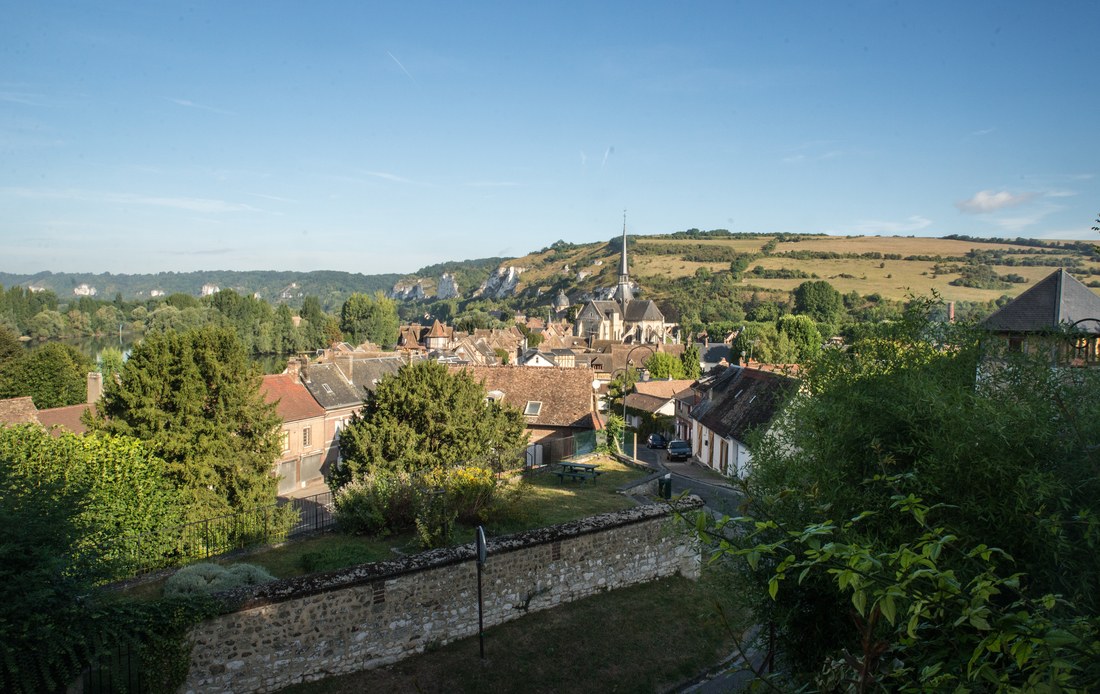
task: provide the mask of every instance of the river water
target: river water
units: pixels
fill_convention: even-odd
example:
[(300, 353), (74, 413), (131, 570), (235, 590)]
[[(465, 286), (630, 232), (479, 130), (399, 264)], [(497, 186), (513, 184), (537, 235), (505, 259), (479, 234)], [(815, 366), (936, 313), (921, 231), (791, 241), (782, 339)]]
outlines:
[[(126, 357), (135, 344), (140, 341), (141, 336), (130, 333), (123, 333), (118, 335), (94, 337), (57, 339), (55, 341), (75, 347), (98, 364), (103, 350), (110, 348), (120, 349)], [(275, 374), (283, 372), (286, 367), (289, 355), (251, 355), (251, 360), (259, 365), (263, 374)], [(45, 343), (41, 341), (31, 340), (23, 343), (28, 349)]]

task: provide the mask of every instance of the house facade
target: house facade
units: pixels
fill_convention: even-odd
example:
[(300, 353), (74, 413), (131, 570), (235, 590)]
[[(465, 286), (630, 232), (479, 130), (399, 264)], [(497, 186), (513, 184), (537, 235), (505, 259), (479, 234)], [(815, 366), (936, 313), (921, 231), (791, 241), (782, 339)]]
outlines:
[(750, 471), (751, 455), (746, 444), (747, 435), (754, 430), (768, 427), (787, 397), (797, 389), (798, 380), (776, 373), (741, 367), (729, 367), (709, 383), (690, 396), (685, 393), (678, 401), (684, 404), (689, 403), (688, 396), (698, 400), (689, 411), (690, 430), (687, 439), (691, 444), (694, 457), (705, 465), (727, 476), (746, 477)]
[(293, 373), (263, 376), (261, 391), (266, 402), (274, 404), (282, 422), (280, 433), (281, 450), (274, 468), (279, 479), (278, 491), (282, 495), (323, 480), (323, 464), (328, 445), (325, 439), (325, 411)]

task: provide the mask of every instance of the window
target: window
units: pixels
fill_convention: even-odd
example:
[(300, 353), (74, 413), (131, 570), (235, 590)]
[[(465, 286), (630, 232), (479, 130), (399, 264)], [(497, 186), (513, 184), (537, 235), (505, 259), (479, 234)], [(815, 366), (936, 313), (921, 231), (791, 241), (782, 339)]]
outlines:
[(289, 443), (289, 432), (283, 431), (281, 434), (281, 443), (282, 451), (285, 452), (289, 451), (290, 446)]
[(329, 385), (329, 384), (325, 383), (321, 384), (321, 385), (324, 392), (329, 395), (334, 395), (333, 391)]
[(524, 415), (529, 416), (538, 416), (541, 410), (542, 402), (540, 401), (527, 401), (524, 411)]
[(307, 448), (311, 446), (312, 442), (312, 436), (311, 427), (304, 427), (302, 431), (302, 440), (303, 448)]

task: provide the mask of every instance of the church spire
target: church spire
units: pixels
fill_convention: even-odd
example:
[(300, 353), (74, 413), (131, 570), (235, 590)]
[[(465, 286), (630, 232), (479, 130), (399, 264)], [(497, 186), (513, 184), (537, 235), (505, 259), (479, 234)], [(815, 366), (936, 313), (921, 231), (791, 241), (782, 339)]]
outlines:
[(629, 278), (627, 252), (626, 216), (626, 212), (624, 209), (621, 257), (618, 282), (618, 286), (615, 295), (616, 300), (618, 300), (624, 313), (626, 309), (626, 304), (633, 299)]

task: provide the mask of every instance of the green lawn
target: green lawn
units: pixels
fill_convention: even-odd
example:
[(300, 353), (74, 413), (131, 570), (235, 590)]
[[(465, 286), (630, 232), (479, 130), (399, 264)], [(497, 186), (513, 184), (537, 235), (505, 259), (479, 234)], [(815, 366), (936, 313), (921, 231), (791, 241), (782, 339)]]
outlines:
[(733, 635), (742, 631), (746, 614), (732, 603), (734, 594), (723, 575), (710, 571), (699, 582), (676, 577), (604, 593), (543, 611), (488, 629), (485, 634), (486, 661), (480, 661), (478, 637), (466, 638), (382, 668), (291, 687), (282, 691), (292, 694), (357, 694), (361, 692), (593, 692), (659, 692), (688, 680), (725, 659), (734, 649)]

